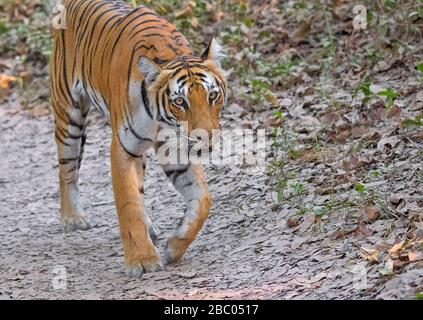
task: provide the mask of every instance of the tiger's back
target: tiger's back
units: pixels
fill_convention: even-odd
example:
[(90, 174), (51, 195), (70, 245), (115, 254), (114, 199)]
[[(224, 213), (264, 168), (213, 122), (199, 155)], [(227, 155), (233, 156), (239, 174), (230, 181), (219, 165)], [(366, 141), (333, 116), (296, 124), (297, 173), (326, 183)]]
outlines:
[[(111, 105), (130, 104), (125, 100), (130, 80), (142, 81), (142, 75), (139, 71), (137, 62), (141, 56), (149, 58), (159, 64), (163, 64), (172, 60), (178, 56), (189, 55), (193, 54), (190, 44), (186, 39), (174, 26), (151, 10), (142, 6), (134, 9), (125, 3), (100, 0), (67, 0), (65, 3), (66, 29), (59, 29), (54, 31), (53, 63), (51, 73), (52, 77), (53, 99), (66, 99), (67, 103), (76, 95), (81, 94), (77, 89), (86, 91), (92, 103), (104, 113), (109, 113)], [(54, 79), (63, 79), (62, 88), (56, 88)], [(71, 90), (60, 90), (64, 87)]]

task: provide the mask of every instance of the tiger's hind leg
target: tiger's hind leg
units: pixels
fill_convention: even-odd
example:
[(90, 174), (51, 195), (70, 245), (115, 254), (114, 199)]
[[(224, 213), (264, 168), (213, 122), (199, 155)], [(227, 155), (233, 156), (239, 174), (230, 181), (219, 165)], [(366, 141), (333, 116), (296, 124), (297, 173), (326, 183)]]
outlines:
[(186, 212), (175, 231), (170, 237), (167, 242), (164, 259), (165, 264), (171, 263), (180, 260), (190, 244), (191, 244), (202, 227), (209, 214), (211, 203), (211, 198), (209, 194), (205, 175), (201, 164), (173, 165), (167, 164), (162, 166), (167, 176), (171, 181), (179, 192), (184, 198), (187, 204)]
[(86, 230), (90, 228), (89, 222), (83, 211), (80, 200), (78, 181), (80, 168), (86, 139), (87, 115), (89, 109), (89, 105), (75, 101), (73, 105), (66, 103), (61, 103), (53, 99), (53, 105), (55, 121), (55, 135), (58, 153), (60, 188), (61, 218), (61, 222), (64, 227), (65, 231)]

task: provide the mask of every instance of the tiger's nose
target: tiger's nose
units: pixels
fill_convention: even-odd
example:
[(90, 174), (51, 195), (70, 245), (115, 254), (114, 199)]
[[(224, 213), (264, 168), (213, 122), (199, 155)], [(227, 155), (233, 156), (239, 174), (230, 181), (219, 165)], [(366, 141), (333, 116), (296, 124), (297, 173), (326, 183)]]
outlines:
[(196, 142), (200, 142), (206, 140), (212, 140), (213, 134), (212, 132), (206, 133), (205, 131), (201, 133), (195, 133), (192, 135), (192, 139)]

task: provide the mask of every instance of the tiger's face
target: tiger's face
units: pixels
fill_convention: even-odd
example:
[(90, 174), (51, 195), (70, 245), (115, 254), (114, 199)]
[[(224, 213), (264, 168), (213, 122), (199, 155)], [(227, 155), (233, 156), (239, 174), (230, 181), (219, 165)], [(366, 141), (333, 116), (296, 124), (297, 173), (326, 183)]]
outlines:
[(147, 58), (140, 58), (140, 67), (148, 87), (150, 102), (154, 101), (157, 111), (157, 119), (162, 125), (179, 128), (193, 140), (199, 140), (207, 137), (210, 141), (220, 127), (219, 123), (221, 112), (226, 102), (226, 83), (219, 62), (221, 56), (220, 47), (213, 39), (201, 57), (181, 57), (161, 67)]

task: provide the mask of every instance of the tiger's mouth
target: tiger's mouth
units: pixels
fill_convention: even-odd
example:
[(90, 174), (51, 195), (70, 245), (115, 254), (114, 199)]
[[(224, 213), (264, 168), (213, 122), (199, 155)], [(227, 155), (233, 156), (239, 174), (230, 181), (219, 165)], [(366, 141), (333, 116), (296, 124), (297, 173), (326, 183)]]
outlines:
[(221, 136), (220, 135), (221, 132), (220, 129), (212, 133), (214, 134), (208, 134), (206, 139), (197, 139), (190, 137), (188, 139), (188, 152), (191, 153), (193, 149), (195, 153), (196, 151), (198, 156), (201, 156), (201, 154), (207, 154), (213, 152), (217, 145), (219, 145)]
[(189, 154), (195, 147), (197, 150), (197, 152), (203, 152), (207, 151), (209, 153), (213, 151), (214, 147), (214, 146), (209, 144), (208, 146), (203, 146), (199, 147), (194, 143), (188, 143), (188, 150)]
[(216, 146), (220, 144), (221, 134), (221, 127), (214, 129), (210, 133), (208, 130), (200, 128), (196, 128), (192, 130), (188, 134), (188, 127), (186, 123), (184, 124), (178, 121), (174, 126), (167, 126), (172, 129), (176, 131), (177, 140), (177, 144), (188, 152), (188, 154), (191, 154), (199, 156), (207, 154), (213, 152)]

